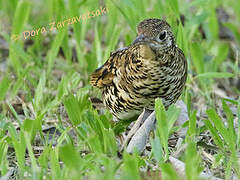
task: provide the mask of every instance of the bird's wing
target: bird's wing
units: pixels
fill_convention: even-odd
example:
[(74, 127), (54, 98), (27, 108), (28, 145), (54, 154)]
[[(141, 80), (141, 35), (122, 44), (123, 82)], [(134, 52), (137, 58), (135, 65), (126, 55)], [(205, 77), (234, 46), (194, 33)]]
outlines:
[(127, 50), (125, 49), (123, 50), (117, 51), (113, 53), (111, 53), (110, 57), (102, 66), (98, 68), (92, 73), (90, 83), (95, 87), (102, 88), (102, 87), (111, 85), (113, 80), (116, 75), (116, 70), (120, 68), (121, 64), (120, 62), (121, 58), (121, 54), (125, 52), (122, 52)]
[[(118, 77), (117, 72), (118, 71), (126, 75), (124, 75), (119, 78), (122, 78), (130, 75), (135, 77), (135, 73), (137, 77), (137, 73), (141, 71), (142, 67), (138, 68), (137, 64), (142, 64), (142, 61), (148, 61), (150, 64), (150, 60), (154, 59), (155, 57), (154, 53), (153, 52), (150, 48), (150, 47), (144, 44), (139, 43), (129, 47), (122, 50), (117, 51), (111, 54), (110, 58), (106, 61), (106, 63), (97, 69), (93, 73), (91, 76), (91, 80), (90, 81), (93, 86), (100, 88), (111, 85), (113, 81), (114, 77)], [(131, 66), (130, 71), (133, 71), (128, 74), (129, 72), (126, 72), (126, 68), (127, 66)]]

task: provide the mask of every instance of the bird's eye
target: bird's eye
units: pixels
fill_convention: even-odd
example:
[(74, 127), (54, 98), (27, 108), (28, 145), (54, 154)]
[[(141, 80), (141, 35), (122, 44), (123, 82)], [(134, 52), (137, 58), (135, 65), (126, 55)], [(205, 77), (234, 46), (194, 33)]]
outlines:
[(160, 40), (164, 40), (166, 37), (166, 33), (167, 35), (166, 31), (164, 31), (160, 33), (159, 38)]

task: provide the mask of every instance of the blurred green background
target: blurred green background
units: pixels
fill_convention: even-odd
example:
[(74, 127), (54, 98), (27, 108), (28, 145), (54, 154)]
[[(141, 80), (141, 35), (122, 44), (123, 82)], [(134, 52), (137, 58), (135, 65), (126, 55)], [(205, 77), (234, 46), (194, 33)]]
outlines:
[[(186, 104), (190, 120), (183, 126), (188, 127), (188, 132), (185, 137), (181, 137), (183, 141), (181, 145), (188, 149), (178, 158), (185, 162), (187, 179), (198, 179), (199, 174), (204, 170), (217, 177), (228, 179), (232, 177), (240, 178), (239, 161), (240, 129), (239, 131), (240, 103), (239, 97), (240, 91), (239, 57), (240, 47), (240, 0), (234, 0), (130, 0), (117, 1), (113, 0), (40, 0), (0, 0), (0, 177), (16, 179), (136, 179), (179, 179), (178, 173), (166, 158), (166, 154), (173, 154), (178, 148), (168, 146), (168, 150), (162, 147), (168, 143), (168, 139), (160, 142), (161, 137), (158, 132), (151, 139), (152, 150), (143, 156), (136, 154), (130, 155), (124, 152), (122, 158), (118, 156), (115, 135), (117, 131), (123, 131), (126, 125), (117, 125), (113, 123), (111, 114), (107, 111), (102, 114), (92, 107), (90, 98), (95, 97), (101, 98), (100, 92), (89, 85), (89, 78), (91, 73), (108, 59), (110, 52), (130, 44), (136, 37), (136, 25), (145, 18), (164, 18), (171, 26), (176, 38), (177, 44), (184, 52), (187, 59), (189, 68), (186, 88), (181, 98)], [(181, 127), (176, 127), (169, 130), (167, 137), (171, 135)], [(32, 32), (32, 36), (24, 38), (26, 31)], [(203, 152), (207, 152), (211, 158), (206, 160)], [(51, 30), (51, 25), (54, 21), (56, 29)], [(171, 112), (164, 112), (168, 118)], [(200, 145), (203, 137), (205, 145)], [(95, 16), (89, 18), (88, 13)], [(156, 129), (161, 130), (161, 125)]]

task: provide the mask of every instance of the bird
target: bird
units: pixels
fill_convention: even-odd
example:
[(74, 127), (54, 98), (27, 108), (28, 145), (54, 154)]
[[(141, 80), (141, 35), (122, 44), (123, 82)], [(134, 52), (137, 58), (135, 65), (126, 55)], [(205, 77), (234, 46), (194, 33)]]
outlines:
[(163, 104), (166, 109), (172, 104), (174, 104), (182, 93), (187, 79), (187, 61), (183, 52), (176, 44), (175, 38), (172, 30), (169, 24), (164, 20), (156, 18), (148, 18), (140, 22), (136, 27), (137, 33), (136, 39), (128, 46), (117, 50), (111, 53), (109, 59), (100, 67), (95, 70), (91, 75), (90, 83), (95, 87), (99, 88), (102, 93), (103, 104), (108, 108), (115, 118), (115, 121), (126, 120), (136, 117), (145, 109), (154, 110), (155, 100), (157, 98), (161, 98)]

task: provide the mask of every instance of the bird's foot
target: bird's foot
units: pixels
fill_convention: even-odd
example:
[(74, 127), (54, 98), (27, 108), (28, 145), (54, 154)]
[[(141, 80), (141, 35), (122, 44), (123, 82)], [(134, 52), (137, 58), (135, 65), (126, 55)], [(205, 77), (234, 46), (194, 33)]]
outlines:
[(150, 133), (153, 128), (154, 130), (156, 120), (155, 115), (155, 111), (147, 110), (149, 109), (144, 109), (144, 110), (138, 118), (133, 127), (132, 127), (124, 141), (124, 142), (120, 150), (122, 151), (126, 146), (126, 152), (134, 152), (132, 151), (136, 148), (139, 152), (142, 152), (143, 151), (145, 147)]

